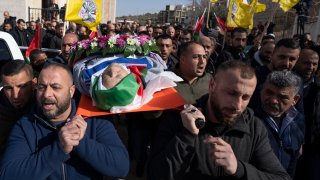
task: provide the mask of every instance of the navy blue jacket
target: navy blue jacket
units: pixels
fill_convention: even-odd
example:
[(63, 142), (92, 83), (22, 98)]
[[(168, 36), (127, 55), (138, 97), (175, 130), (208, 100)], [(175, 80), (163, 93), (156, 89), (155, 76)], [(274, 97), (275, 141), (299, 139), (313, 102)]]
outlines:
[(272, 148), (274, 152), (280, 161), (283, 166), (287, 171), (289, 175), (294, 176), (297, 160), (300, 148), (304, 142), (304, 135), (305, 131), (304, 116), (297, 110), (291, 111), (286, 115), (291, 117), (284, 119), (280, 128), (273, 122), (269, 115), (262, 110), (262, 108), (257, 108), (255, 111), (255, 115), (261, 119), (264, 123), (268, 131), (268, 137)]
[[(110, 121), (94, 118), (86, 119), (87, 125), (86, 132), (79, 144), (70, 154), (65, 154), (60, 145), (58, 134), (58, 128), (50, 124), (41, 114), (38, 109), (20, 119), (15, 125), (8, 140), (7, 147), (3, 158), (1, 162), (0, 171), (0, 179), (26, 179), (30, 180), (53, 179), (101, 179), (105, 176), (120, 177), (125, 177), (129, 169), (129, 160), (127, 151), (117, 134), (114, 127)], [(70, 118), (75, 114), (75, 106), (73, 102), (73, 109)]]

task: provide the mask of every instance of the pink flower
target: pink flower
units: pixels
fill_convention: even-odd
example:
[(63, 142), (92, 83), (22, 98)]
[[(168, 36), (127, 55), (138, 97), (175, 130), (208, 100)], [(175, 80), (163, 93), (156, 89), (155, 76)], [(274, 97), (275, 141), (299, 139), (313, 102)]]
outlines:
[(122, 38), (121, 37), (116, 39), (116, 43), (117, 47), (121, 48), (125, 46), (126, 45), (126, 41)]
[(149, 36), (143, 35), (139, 36), (138, 37), (138, 38), (140, 42), (141, 46), (144, 46), (147, 41), (148, 43), (149, 39), (150, 41)]
[(88, 50), (86, 49), (90, 49), (91, 45), (91, 41), (88, 39), (84, 40), (83, 40), (80, 42), (83, 49)]
[(125, 41), (130, 37), (125, 35), (120, 35), (119, 39), (120, 38), (123, 39)]
[(104, 41), (104, 42), (108, 41), (109, 37), (107, 36), (102, 36), (98, 37), (98, 39), (99, 43), (100, 41)]
[(77, 44), (78, 46), (78, 42), (74, 42), (76, 43), (72, 44), (71, 49), (72, 53), (73, 52), (77, 51), (78, 47)]
[(104, 48), (106, 45), (109, 38), (108, 36), (102, 36), (98, 37), (98, 40), (97, 41), (100, 48)]
[(104, 48), (106, 46), (106, 42), (102, 41), (101, 40), (98, 44), (100, 48)]

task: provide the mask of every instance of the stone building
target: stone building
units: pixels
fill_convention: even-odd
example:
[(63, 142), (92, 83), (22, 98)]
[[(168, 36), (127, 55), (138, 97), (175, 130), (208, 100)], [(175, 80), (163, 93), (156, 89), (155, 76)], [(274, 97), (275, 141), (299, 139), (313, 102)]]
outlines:
[[(2, 0), (0, 4), (0, 23), (3, 22), (3, 12), (5, 11), (9, 11), (10, 15), (13, 16), (17, 17), (17, 19), (23, 19), (27, 21), (30, 20), (36, 20), (39, 18), (44, 18), (44, 11), (49, 7), (50, 3), (52, 0), (15, 0), (6, 1)], [(102, 20), (101, 22), (105, 23), (110, 20), (110, 21), (115, 22), (116, 10), (116, 0), (102, 0), (102, 5), (103, 3), (102, 9), (103, 15)], [(63, 7), (66, 2), (66, 0), (53, 0), (55, 3), (58, 4), (59, 8)]]
[(191, 7), (183, 5), (166, 5), (166, 9), (159, 12), (158, 17), (158, 23), (163, 24), (167, 23), (174, 24), (185, 24), (188, 19), (187, 13)]

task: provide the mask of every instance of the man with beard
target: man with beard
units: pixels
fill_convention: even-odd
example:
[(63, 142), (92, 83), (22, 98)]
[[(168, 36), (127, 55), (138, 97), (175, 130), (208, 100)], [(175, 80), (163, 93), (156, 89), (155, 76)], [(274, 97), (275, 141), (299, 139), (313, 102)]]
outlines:
[(205, 50), (205, 51), (207, 55), (207, 61), (206, 72), (211, 73), (209, 74), (214, 74), (215, 68), (214, 66), (216, 62), (216, 57), (217, 59), (218, 54), (215, 50), (216, 46), (216, 40), (212, 37), (210, 37), (203, 35), (201, 36), (200, 37), (200, 41)]
[(13, 128), (9, 138), (5, 153), (0, 165), (0, 178), (5, 179), (103, 179), (103, 176), (124, 177), (128, 174), (129, 166), (128, 153), (117, 134), (114, 127), (110, 121), (97, 118), (89, 118), (85, 120), (79, 115), (75, 115), (76, 109), (75, 104), (72, 99), (75, 89), (72, 78), (71, 72), (67, 66), (55, 63), (44, 67), (39, 76), (36, 98), (37, 98), (37, 106), (27, 115), (22, 117)]
[(30, 21), (30, 27), (27, 28), (28, 40), (30, 42), (31, 42), (37, 30), (36, 23), (35, 21)]
[(3, 29), (2, 29), (4, 32), (11, 33), (12, 29), (12, 27), (10, 23), (6, 23), (3, 25)]
[(52, 37), (50, 41), (49, 48), (54, 49), (61, 49), (62, 41), (62, 39), (64, 31), (64, 23), (59, 23), (57, 27), (56, 28), (56, 32), (55, 36)]
[(71, 52), (71, 46), (77, 42), (78, 40), (78, 36), (76, 34), (72, 33), (67, 33), (62, 39), (61, 50), (61, 54), (60, 54), (57, 56), (48, 60), (46, 63), (47, 64), (56, 63), (60, 63), (65, 65), (69, 64), (69, 59)]
[(222, 63), (226, 61), (235, 60), (239, 60), (248, 63), (248, 58), (244, 52), (243, 52), (247, 42), (247, 36), (248, 34), (246, 29), (239, 27), (231, 31), (231, 46), (226, 46), (218, 56), (216, 61), (215, 68), (216, 68)]
[[(274, 50), (271, 56), (271, 62), (268, 64), (264, 66), (260, 66), (260, 67), (256, 69), (257, 83), (257, 87), (250, 102), (249, 107), (254, 108), (260, 105), (261, 104), (260, 99), (260, 94), (262, 87), (262, 86), (266, 79), (269, 73), (276, 71), (289, 70), (290, 72), (293, 68), (299, 57), (300, 51), (300, 47), (299, 42), (289, 38), (284, 38), (277, 42), (275, 46)], [(296, 109), (297, 107), (298, 111), (303, 113), (303, 102), (301, 98), (300, 100), (296, 105)], [(302, 98), (302, 91), (298, 92)]]
[(269, 74), (261, 92), (261, 104), (255, 108), (255, 115), (263, 121), (268, 131), (268, 135), (271, 146), (274, 152), (287, 172), (293, 177), (295, 173), (295, 169), (300, 150), (304, 141), (304, 117), (294, 106), (298, 101), (300, 97), (298, 93), (301, 86), (301, 78), (297, 75), (290, 71), (285, 70), (283, 71), (274, 71)]
[(315, 74), (318, 68), (319, 60), (319, 55), (316, 51), (320, 50), (316, 48), (314, 49), (302, 49), (298, 60), (294, 67), (294, 71), (302, 77), (303, 81), (303, 99), (304, 103), (305, 123), (305, 141), (303, 147), (303, 152), (302, 156), (298, 159), (297, 171), (295, 177), (297, 180), (301, 179), (316, 180), (320, 179), (320, 172), (318, 168), (320, 165), (320, 80)]
[(275, 44), (272, 42), (268, 42), (263, 44), (262, 44), (259, 50), (255, 52), (251, 58), (250, 59), (251, 66), (254, 68), (257, 68), (261, 66), (267, 65), (271, 62), (271, 58), (273, 51), (275, 47)]
[(21, 118), (21, 116), (29, 112), (33, 103), (33, 96), (36, 83), (36, 78), (34, 78), (33, 73), (32, 67), (23, 60), (16, 60), (14, 61), (10, 61), (3, 66), (1, 70), (1, 79), (3, 87), (0, 92), (0, 156), (2, 155), (5, 145), (7, 138), (15, 122)]
[(189, 104), (193, 104), (205, 94), (208, 92), (208, 88), (211, 77), (210, 74), (205, 72), (205, 70), (207, 63), (207, 55), (203, 46), (197, 42), (191, 41), (181, 45), (178, 53), (179, 61), (174, 71), (178, 76), (182, 77), (183, 81), (177, 82), (177, 86), (175, 88), (179, 93)]
[(192, 31), (184, 30), (183, 30), (179, 37), (179, 43), (182, 44), (188, 42), (190, 42), (192, 39)]
[[(240, 61), (229, 61), (221, 64), (215, 75), (211, 80), (208, 95), (201, 99), (197, 105), (198, 109), (191, 105), (179, 113), (178, 111), (168, 113), (166, 117), (160, 126), (150, 162), (149, 173), (149, 179), (155, 180), (160, 179), (199, 179), (204, 180), (219, 179), (291, 179), (282, 167), (279, 161), (272, 151), (267, 136), (267, 131), (262, 122), (255, 118), (251, 110), (247, 109), (247, 105), (254, 90), (256, 85), (256, 79), (254, 71), (250, 66)], [(196, 127), (195, 121), (200, 118), (207, 122), (201, 130)]]
[(25, 29), (26, 25), (25, 21), (22, 19), (18, 19), (16, 25), (16, 26), (11, 32), (12, 37), (14, 38), (18, 45), (19, 46), (28, 46), (30, 42), (28, 36), (27, 30)]
[(267, 75), (273, 71), (292, 70), (299, 57), (300, 51), (300, 47), (299, 42), (289, 38), (284, 38), (277, 42), (275, 46), (274, 50), (271, 56), (271, 61), (268, 65), (262, 66), (256, 70), (257, 78), (258, 82), (257, 87), (258, 87), (264, 83), (267, 77)]
[(158, 36), (156, 40), (157, 40), (157, 45), (160, 51), (160, 54), (159, 54), (165, 63), (166, 63), (168, 70), (172, 70), (174, 69), (177, 62), (177, 60), (173, 57), (172, 52), (173, 54), (173, 40), (170, 35), (165, 34), (161, 34), (163, 35)]
[(163, 29), (160, 27), (156, 27), (158, 26), (154, 27), (153, 32), (153, 38), (156, 39), (157, 39), (157, 37), (163, 34)]

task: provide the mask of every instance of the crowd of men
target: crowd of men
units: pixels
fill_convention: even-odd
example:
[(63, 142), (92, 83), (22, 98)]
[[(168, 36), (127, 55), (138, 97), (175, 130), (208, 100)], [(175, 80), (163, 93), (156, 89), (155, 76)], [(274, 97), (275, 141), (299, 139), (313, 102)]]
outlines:
[[(1, 80), (4, 88), (0, 91), (0, 159), (0, 179), (58, 179), (62, 177), (69, 179), (100, 179), (104, 176), (120, 178), (125, 178), (128, 174), (130, 162), (135, 164), (135, 176), (140, 177), (145, 176), (149, 179), (282, 179), (320, 179), (320, 171), (316, 168), (320, 167), (320, 82), (317, 75), (320, 49), (318, 44), (312, 41), (308, 33), (290, 38), (277, 39), (272, 33), (266, 34), (262, 27), (252, 29), (250, 33), (245, 28), (237, 28), (224, 32), (218, 25), (214, 29), (204, 28), (199, 38), (195, 38), (192, 28), (172, 25), (164, 27), (153, 23), (149, 20), (144, 24), (132, 23), (112, 23), (102, 24), (98, 27), (100, 35), (112, 36), (116, 34), (135, 35), (148, 35), (156, 40), (160, 56), (169, 69), (184, 80), (177, 83), (176, 89), (189, 105), (182, 110), (173, 110), (131, 113), (125, 114), (128, 133), (128, 145), (121, 140), (111, 122), (114, 116), (104, 116), (85, 119), (75, 113), (79, 98), (76, 88), (73, 84), (72, 67), (69, 61), (71, 46), (77, 41), (88, 38), (89, 31), (85, 27), (72, 23), (66, 31), (64, 25), (52, 20), (43, 22), (42, 46), (61, 50), (61, 55), (48, 59), (45, 53), (39, 49), (32, 51), (30, 56), (31, 66), (22, 60), (10, 61), (1, 68)], [(9, 32), (20, 46), (27, 46), (36, 30), (36, 24), (41, 22), (31, 22), (27, 29), (23, 19), (14, 20), (6, 10), (3, 30)], [(201, 118), (206, 122), (203, 128), (198, 128), (195, 122)]]

